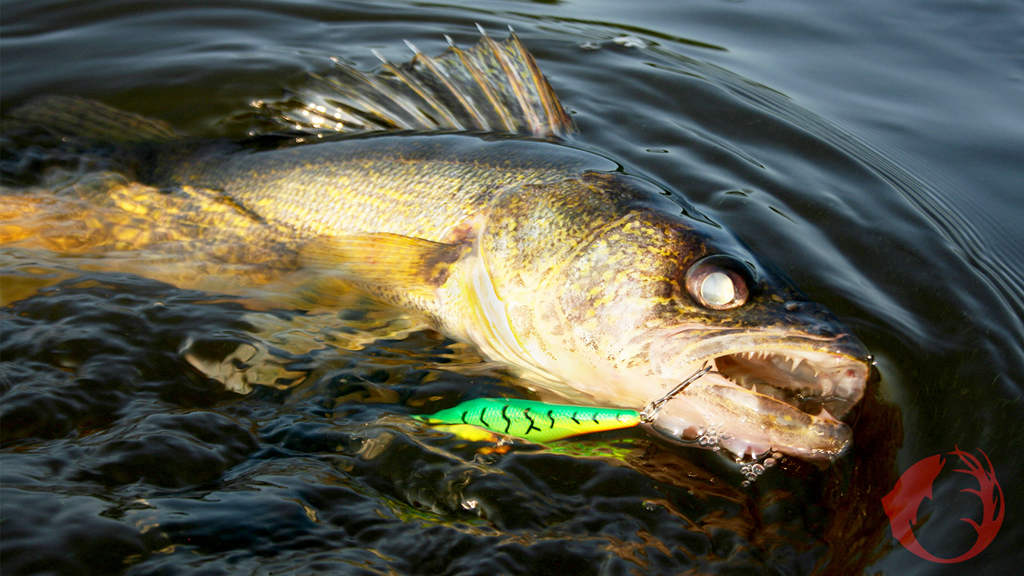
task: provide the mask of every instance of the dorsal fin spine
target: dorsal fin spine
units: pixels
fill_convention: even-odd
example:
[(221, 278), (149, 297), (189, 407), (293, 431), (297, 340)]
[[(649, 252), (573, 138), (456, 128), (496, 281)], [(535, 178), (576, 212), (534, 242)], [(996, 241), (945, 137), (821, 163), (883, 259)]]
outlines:
[(507, 77), (512, 80), (509, 84), (518, 103), (521, 111), (526, 117), (527, 122), (529, 126), (538, 126), (539, 120), (534, 112), (528, 105), (526, 100), (526, 96), (523, 92), (524, 84), (517, 71), (507, 60), (507, 56), (501, 48), (493, 39), (486, 35), (481, 38), (481, 44), (492, 52)]
[[(410, 105), (389, 87), (375, 78), (374, 76), (362, 75), (368, 85), (385, 98), (387, 102), (393, 103), (399, 106), (416, 121), (419, 123), (419, 126), (407, 126), (410, 128), (429, 128), (434, 124), (423, 113), (414, 106)], [(390, 66), (390, 64), (385, 61), (385, 65)]]
[[(343, 94), (357, 104), (361, 105), (365, 112), (374, 113), (375, 116), (389, 123), (392, 127), (400, 129), (406, 129), (411, 127), (406, 120), (403, 124), (399, 124), (400, 118), (395, 117), (394, 115), (386, 116), (373, 112), (377, 105), (359, 91), (348, 89), (335, 78), (324, 78), (326, 83), (332, 85), (339, 94)], [(381, 94), (374, 84), (363, 74), (357, 70), (339, 65), (339, 70), (341, 70), (359, 83), (367, 87), (371, 90), (370, 94), (375, 93)], [(382, 125), (378, 121), (377, 125)], [(386, 123), (381, 126), (387, 126)]]
[(451, 48), (471, 75), (484, 94), (493, 108), (501, 119), (505, 129), (510, 132), (516, 132), (516, 124), (504, 106), (500, 102), (487, 83), (477, 67), (473, 64), (472, 60), (466, 53), (456, 46), (453, 45)]
[(413, 57), (405, 63), (391, 63), (374, 49), (382, 64), (378, 73), (366, 74), (336, 61), (336, 73), (314, 77), (317, 83), (301, 88), (293, 97), (267, 103), (260, 109), (264, 119), (289, 130), (314, 134), (363, 132), (381, 129), (414, 130), (467, 130), (525, 134), (542, 137), (559, 137), (573, 131), (572, 123), (536, 62), (516, 35), (510, 32), (507, 39), (500, 42), (483, 33), (474, 48), (462, 50), (447, 36), (448, 50), (440, 56), (430, 57), (408, 42)]
[(433, 96), (428, 93), (420, 83), (402, 72), (398, 67), (392, 65), (386, 61), (383, 66), (428, 104), (438, 115), (450, 123), (454, 128), (463, 129), (462, 125), (448, 109)]
[(485, 131), (490, 130), (490, 124), (486, 118), (469, 100), (466, 96), (456, 89), (447, 76), (437, 66), (431, 57), (418, 52), (413, 62), (422, 62), (425, 67), (432, 72), (438, 80), (460, 104), (465, 110), (480, 126)]
[(533, 79), (547, 117), (550, 130), (555, 133), (559, 131), (561, 126), (571, 125), (571, 121), (559, 103), (552, 88), (540, 70), (535, 60), (526, 49), (510, 25), (509, 30), (512, 44), (518, 52), (522, 61), (526, 63), (532, 73)]

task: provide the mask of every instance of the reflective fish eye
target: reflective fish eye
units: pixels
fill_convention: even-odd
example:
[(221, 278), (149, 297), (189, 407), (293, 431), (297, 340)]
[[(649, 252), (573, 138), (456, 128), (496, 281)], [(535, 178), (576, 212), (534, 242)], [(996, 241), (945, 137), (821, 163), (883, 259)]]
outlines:
[(688, 293), (701, 306), (716, 310), (732, 309), (745, 304), (749, 296), (749, 290), (746, 275), (739, 271), (744, 268), (743, 264), (728, 256), (722, 255), (713, 255), (700, 260), (691, 266), (686, 275), (685, 282)]
[(735, 297), (735, 287), (732, 280), (727, 273), (716, 271), (706, 275), (700, 285), (700, 291), (701, 299), (712, 306), (723, 306), (733, 301)]

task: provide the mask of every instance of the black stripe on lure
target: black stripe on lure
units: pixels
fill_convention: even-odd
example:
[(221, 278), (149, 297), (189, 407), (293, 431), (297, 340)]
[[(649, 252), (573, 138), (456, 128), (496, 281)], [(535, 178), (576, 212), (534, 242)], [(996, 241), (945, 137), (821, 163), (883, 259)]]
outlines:
[(580, 435), (629, 428), (652, 421), (663, 404), (680, 393), (691, 383), (708, 372), (711, 367), (704, 367), (678, 385), (666, 395), (650, 403), (641, 411), (633, 410), (558, 404), (511, 398), (480, 398), (467, 401), (433, 414), (413, 416), (429, 424), (441, 427), (469, 440), (485, 439), (486, 435), (467, 434), (467, 429), (483, 429), (491, 432), (542, 443)]

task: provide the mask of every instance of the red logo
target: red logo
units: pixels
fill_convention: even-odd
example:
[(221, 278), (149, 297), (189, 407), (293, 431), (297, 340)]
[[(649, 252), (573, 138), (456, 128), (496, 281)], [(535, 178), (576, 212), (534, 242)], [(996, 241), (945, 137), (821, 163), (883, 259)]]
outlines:
[(979, 449), (984, 458), (986, 467), (974, 456), (957, 448), (947, 454), (957, 456), (964, 467), (952, 471), (971, 476), (978, 482), (978, 489), (966, 488), (960, 491), (976, 495), (982, 502), (982, 515), (980, 523), (971, 518), (959, 519), (971, 525), (978, 537), (972, 547), (961, 555), (951, 558), (940, 558), (925, 550), (915, 536), (913, 528), (916, 523), (919, 509), (925, 499), (933, 499), (933, 483), (944, 467), (945, 459), (941, 453), (919, 461), (906, 470), (897, 482), (893, 490), (882, 499), (883, 508), (889, 519), (893, 535), (907, 550), (924, 559), (933, 562), (950, 564), (964, 561), (978, 555), (993, 541), (1003, 522), (1005, 509), (1003, 492), (996, 479), (993, 467), (987, 455)]

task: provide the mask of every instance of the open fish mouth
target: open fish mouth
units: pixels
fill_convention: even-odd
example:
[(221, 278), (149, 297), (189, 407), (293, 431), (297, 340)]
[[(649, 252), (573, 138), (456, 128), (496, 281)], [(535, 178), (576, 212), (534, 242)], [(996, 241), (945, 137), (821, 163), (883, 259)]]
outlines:
[(840, 354), (812, 351), (781, 350), (772, 351), (741, 352), (713, 358), (713, 371), (723, 376), (736, 385), (756, 393), (782, 401), (806, 413), (836, 419), (844, 417), (861, 398), (867, 374), (867, 365)]
[(756, 457), (766, 453), (777, 452), (805, 459), (835, 459), (849, 447), (852, 436), (851, 428), (841, 421), (863, 396), (870, 369), (869, 361), (858, 344), (847, 350), (810, 349), (797, 345), (761, 345), (752, 350), (739, 350), (708, 357), (692, 366), (695, 373), (704, 365), (711, 369), (664, 404), (657, 412), (650, 426), (661, 435), (673, 439), (699, 443), (710, 448), (723, 448), (736, 455)]

